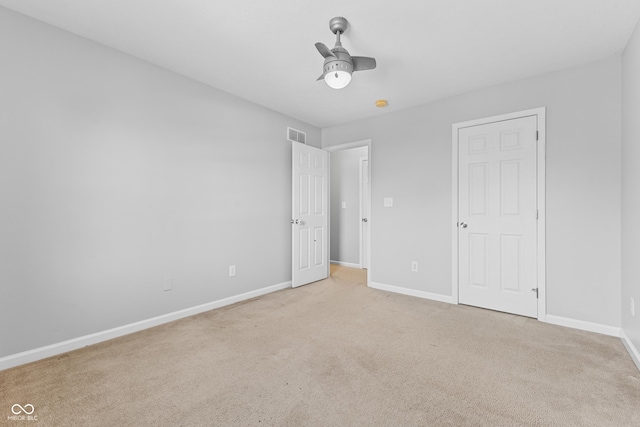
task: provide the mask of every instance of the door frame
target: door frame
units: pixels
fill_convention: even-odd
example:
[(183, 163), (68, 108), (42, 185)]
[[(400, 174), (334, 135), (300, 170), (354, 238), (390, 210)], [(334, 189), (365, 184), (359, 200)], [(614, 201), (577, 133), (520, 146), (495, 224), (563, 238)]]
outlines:
[(459, 130), (464, 128), (536, 115), (537, 123), (538, 137), (536, 154), (537, 160), (537, 204), (538, 212), (537, 235), (537, 245), (538, 307), (537, 320), (546, 321), (546, 240), (545, 236), (546, 224), (546, 160), (545, 156), (546, 148), (546, 106), (532, 109), (515, 112), (468, 121), (452, 124), (452, 246), (452, 299), (454, 304), (459, 304), (459, 262), (458, 231), (459, 165)]
[[(368, 259), (367, 280), (367, 286), (370, 287), (373, 268), (371, 253), (372, 217), (371, 203), (372, 183), (372, 169), (371, 165), (372, 153), (372, 143), (371, 139), (364, 139), (366, 140), (361, 140), (322, 148), (330, 153), (354, 148), (364, 147), (368, 147), (369, 173), (369, 196), (368, 200), (369, 224), (369, 236), (367, 247)], [(329, 258), (330, 260), (331, 236), (331, 184), (331, 155), (329, 155), (329, 181), (328, 185), (329, 191), (329, 217), (328, 244)], [(360, 236), (360, 246), (362, 243), (362, 236)]]

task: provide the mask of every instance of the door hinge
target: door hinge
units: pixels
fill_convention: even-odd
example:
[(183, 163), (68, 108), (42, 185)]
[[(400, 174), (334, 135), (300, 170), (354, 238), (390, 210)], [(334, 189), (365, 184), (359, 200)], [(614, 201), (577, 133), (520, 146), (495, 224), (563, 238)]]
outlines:
[(539, 212), (540, 211), (536, 210), (536, 220), (540, 219), (539, 218)]
[(536, 131), (536, 141), (540, 140), (539, 139), (539, 131)]
[(531, 291), (536, 293), (536, 298), (538, 299), (539, 297), (538, 288), (532, 288)]

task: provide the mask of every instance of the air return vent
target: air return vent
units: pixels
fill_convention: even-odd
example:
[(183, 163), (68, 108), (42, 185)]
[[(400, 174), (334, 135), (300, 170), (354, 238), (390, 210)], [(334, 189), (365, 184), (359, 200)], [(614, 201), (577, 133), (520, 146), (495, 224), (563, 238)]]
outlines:
[(295, 129), (288, 126), (287, 131), (287, 138), (289, 141), (302, 143), (306, 145), (306, 133)]

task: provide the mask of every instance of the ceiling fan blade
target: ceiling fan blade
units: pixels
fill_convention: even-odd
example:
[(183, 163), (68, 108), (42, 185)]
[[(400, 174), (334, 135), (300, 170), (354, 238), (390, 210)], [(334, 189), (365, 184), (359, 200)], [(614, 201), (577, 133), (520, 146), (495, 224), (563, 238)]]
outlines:
[(352, 56), (351, 58), (353, 63), (353, 71), (357, 71), (375, 69), (377, 64), (375, 58), (367, 57)]
[(320, 42), (319, 42), (315, 44), (315, 46), (320, 53), (324, 58), (331, 57), (336, 57), (333, 53), (327, 46)]

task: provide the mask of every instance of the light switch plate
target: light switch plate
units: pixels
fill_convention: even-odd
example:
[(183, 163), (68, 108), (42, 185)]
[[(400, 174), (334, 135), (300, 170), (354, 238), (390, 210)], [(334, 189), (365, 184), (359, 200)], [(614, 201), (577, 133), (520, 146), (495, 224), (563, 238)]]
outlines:
[(393, 207), (393, 198), (389, 197), (385, 197), (387, 198), (384, 198), (384, 207)]
[(341, 209), (346, 209), (346, 201), (342, 201), (341, 207), (343, 208)]

